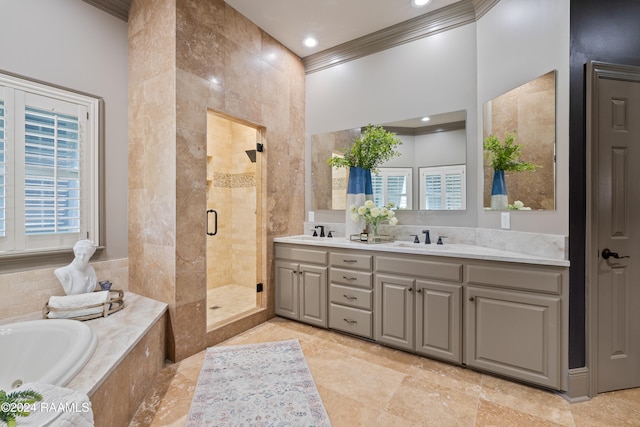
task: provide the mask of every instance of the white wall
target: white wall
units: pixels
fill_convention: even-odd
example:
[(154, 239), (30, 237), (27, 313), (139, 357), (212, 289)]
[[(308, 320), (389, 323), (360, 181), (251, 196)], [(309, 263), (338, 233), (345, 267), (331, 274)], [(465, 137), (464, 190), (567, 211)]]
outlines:
[[(569, 208), (568, 204), (569, 148), (569, 0), (499, 0), (501, 1), (477, 22), (478, 62), (477, 66), (478, 80), (478, 121), (482, 124), (482, 105), (487, 101), (551, 70), (557, 70), (556, 129), (557, 149), (556, 186), (556, 210), (539, 212), (514, 212), (511, 216), (511, 227), (516, 230), (568, 235)], [(489, 228), (500, 228), (500, 213), (485, 211), (480, 208), (478, 212), (478, 226)], [(478, 170), (478, 182), (482, 182), (482, 158), (477, 160)], [(476, 140), (482, 141), (482, 128), (478, 126)], [(482, 206), (482, 188), (478, 190), (478, 206)]]
[[(476, 92), (476, 24), (463, 26), (333, 67), (306, 75), (306, 116), (307, 146), (311, 135), (362, 126), (371, 123), (376, 124), (461, 110), (467, 110), (466, 132), (470, 140), (477, 134)], [(441, 212), (430, 212), (425, 221), (430, 224), (475, 226), (477, 221), (476, 206), (477, 201), (473, 198), (466, 213), (455, 217)], [(474, 143), (467, 146), (467, 157), (475, 160), (477, 147)], [(469, 192), (475, 194), (477, 185), (474, 179), (468, 179)], [(475, 177), (477, 165), (473, 161), (469, 166), (468, 176)], [(310, 188), (310, 165), (307, 163), (307, 189)], [(310, 207), (310, 194), (308, 194), (306, 207)], [(315, 216), (318, 221), (327, 220), (320, 216)], [(399, 216), (401, 223), (404, 217)]]
[(0, 0), (0, 9), (3, 18), (0, 27), (0, 70), (87, 93), (104, 98), (105, 107), (106, 191), (106, 251), (102, 258), (122, 258), (127, 256), (127, 172), (128, 168), (127, 101), (127, 66), (128, 44), (127, 23), (116, 18), (80, 0)]
[[(482, 205), (482, 158), (477, 154), (482, 152), (482, 106), (484, 102), (551, 70), (557, 70), (557, 211), (511, 213), (511, 228), (515, 230), (568, 235), (568, 150), (569, 76), (569, 0), (501, 0), (476, 23), (470, 24), (334, 67), (307, 75), (306, 84), (306, 123), (308, 136), (320, 133), (456, 110), (467, 110), (467, 173), (468, 197), (467, 212), (462, 216), (438, 213), (418, 214), (409, 217), (410, 223), (500, 228), (500, 212), (484, 212)], [(316, 220), (324, 220), (316, 214)]]

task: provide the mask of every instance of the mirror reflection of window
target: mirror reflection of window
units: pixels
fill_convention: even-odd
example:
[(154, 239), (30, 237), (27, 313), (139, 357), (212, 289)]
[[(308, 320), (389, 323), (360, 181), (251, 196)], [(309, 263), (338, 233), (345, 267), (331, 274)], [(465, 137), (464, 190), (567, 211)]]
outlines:
[(466, 165), (457, 165), (433, 167), (423, 167), (419, 168), (420, 182), (420, 209), (431, 210), (466, 210), (466, 181), (465, 177), (466, 169)]
[(377, 174), (372, 174), (372, 182), (374, 202), (377, 206), (382, 206), (392, 202), (399, 209), (413, 209), (412, 196), (412, 168), (380, 168)]

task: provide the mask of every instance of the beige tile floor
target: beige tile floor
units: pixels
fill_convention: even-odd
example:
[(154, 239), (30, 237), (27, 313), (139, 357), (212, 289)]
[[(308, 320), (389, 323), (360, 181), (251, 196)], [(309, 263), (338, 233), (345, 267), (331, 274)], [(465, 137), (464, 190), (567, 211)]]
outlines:
[[(333, 426), (408, 426), (570, 426), (587, 427), (640, 426), (640, 388), (602, 394), (587, 402), (570, 404), (559, 395), (470, 370), (421, 357), (336, 333), (279, 318), (275, 318), (221, 344), (228, 345), (274, 341), (295, 338), (299, 340), (312, 374)], [(161, 372), (154, 387), (150, 390), (130, 426), (184, 426), (204, 355), (203, 351), (178, 363), (167, 365)]]
[(251, 286), (241, 286), (233, 284), (222, 286), (207, 291), (207, 329), (209, 330), (228, 321), (256, 308), (256, 296), (255, 285)]

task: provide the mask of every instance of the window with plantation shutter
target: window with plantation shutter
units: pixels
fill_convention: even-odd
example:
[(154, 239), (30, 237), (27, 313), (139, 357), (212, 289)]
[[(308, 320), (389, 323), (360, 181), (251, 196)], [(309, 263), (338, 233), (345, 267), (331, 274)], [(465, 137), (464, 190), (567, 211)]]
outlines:
[(455, 165), (451, 166), (429, 167), (419, 168), (420, 180), (420, 209), (431, 210), (462, 210), (466, 209), (466, 181), (465, 177), (466, 169), (466, 165)]
[(72, 248), (77, 240), (89, 238), (99, 244), (99, 180), (98, 117), (99, 99), (13, 77), (0, 74), (0, 93), (2, 97), (0, 122), (0, 255), (45, 252)]
[(378, 174), (372, 175), (374, 202), (377, 206), (381, 206), (392, 202), (399, 209), (412, 209), (412, 168), (379, 168)]

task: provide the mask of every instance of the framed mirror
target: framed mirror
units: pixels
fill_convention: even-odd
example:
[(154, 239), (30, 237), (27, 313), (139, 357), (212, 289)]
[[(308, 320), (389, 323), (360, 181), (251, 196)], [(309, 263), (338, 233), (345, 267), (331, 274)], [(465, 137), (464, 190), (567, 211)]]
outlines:
[[(535, 165), (534, 171), (504, 172), (504, 181), (506, 188), (506, 209), (517, 210), (555, 210), (555, 178), (556, 164), (555, 159), (556, 137), (556, 72), (555, 69), (487, 102), (483, 106), (483, 143), (491, 134), (503, 143), (510, 133), (514, 135), (514, 144), (520, 145), (520, 160)], [(485, 147), (483, 158), (484, 180), (483, 205), (486, 210), (492, 209), (492, 195), (494, 176), (494, 169), (491, 162), (492, 155)]]
[[(463, 110), (429, 116), (398, 121), (381, 124), (388, 130), (395, 133), (403, 142), (398, 148), (401, 155), (385, 163), (381, 168), (379, 176), (373, 176), (374, 198), (379, 206), (393, 200), (403, 210), (466, 210), (466, 158), (467, 146), (466, 123), (466, 111)], [(343, 168), (331, 168), (326, 160), (333, 156), (340, 156), (360, 134), (362, 128), (343, 130), (311, 136), (311, 210), (344, 210), (346, 200), (347, 170)]]

